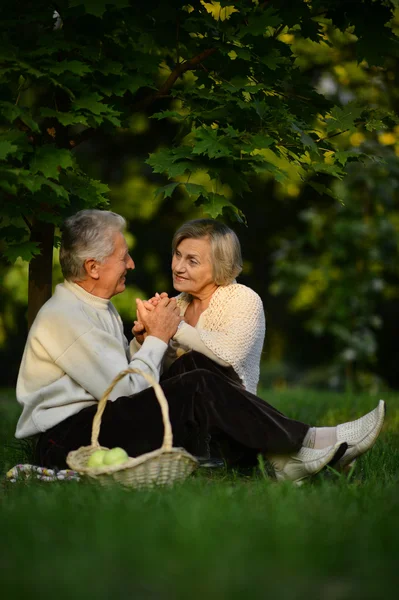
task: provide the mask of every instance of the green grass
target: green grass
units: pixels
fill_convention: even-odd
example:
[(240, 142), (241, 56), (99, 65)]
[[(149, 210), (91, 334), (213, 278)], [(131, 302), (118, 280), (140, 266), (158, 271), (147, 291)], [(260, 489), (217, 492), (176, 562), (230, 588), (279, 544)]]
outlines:
[[(274, 482), (258, 471), (253, 475), (204, 470), (183, 484), (170, 489), (147, 491), (128, 491), (117, 486), (102, 488), (86, 482), (39, 482), (3, 483), (0, 487), (0, 589), (3, 598), (108, 599), (217, 599), (342, 600), (369, 600), (397, 598), (399, 578), (399, 396), (386, 393), (388, 412), (382, 435), (373, 450), (359, 460), (349, 481), (332, 473), (317, 478), (300, 488)], [(263, 397), (291, 416), (315, 424), (332, 424), (359, 416), (376, 405), (378, 398), (292, 390), (284, 392), (266, 392)], [(0, 461), (2, 474), (16, 463), (27, 459), (27, 447), (15, 445), (12, 436), (19, 410), (11, 393), (2, 393), (0, 403), (0, 437), (3, 446)]]

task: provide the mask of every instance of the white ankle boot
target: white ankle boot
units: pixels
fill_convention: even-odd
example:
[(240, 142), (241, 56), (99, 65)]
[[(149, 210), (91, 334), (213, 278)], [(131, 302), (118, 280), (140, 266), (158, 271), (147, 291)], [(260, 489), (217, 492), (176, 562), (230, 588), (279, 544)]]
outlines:
[(377, 408), (357, 420), (339, 425), (336, 428), (338, 442), (347, 442), (348, 448), (341, 459), (337, 462), (336, 467), (339, 469), (343, 469), (359, 456), (371, 448), (377, 439), (383, 425), (385, 414), (385, 402), (381, 399)]
[(268, 459), (275, 471), (275, 476), (278, 481), (291, 481), (298, 485), (302, 485), (304, 479), (319, 472), (329, 463), (333, 464), (340, 459), (341, 459), (347, 449), (347, 443), (339, 443), (322, 449), (314, 449), (302, 447), (299, 452), (293, 455), (269, 455)]

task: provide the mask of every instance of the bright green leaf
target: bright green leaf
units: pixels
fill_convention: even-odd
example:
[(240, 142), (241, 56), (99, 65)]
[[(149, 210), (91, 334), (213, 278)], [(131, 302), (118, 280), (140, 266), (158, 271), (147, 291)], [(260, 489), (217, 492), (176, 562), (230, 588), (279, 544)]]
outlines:
[(201, 194), (203, 195), (207, 193), (207, 192), (206, 188), (202, 185), (189, 183), (185, 183), (183, 184), (186, 190), (189, 195), (197, 196)]
[(63, 126), (78, 125), (87, 125), (87, 118), (83, 115), (76, 113), (72, 112), (66, 113), (47, 108), (43, 108), (41, 111), (41, 116), (52, 118), (56, 118)]
[(231, 155), (231, 151), (226, 142), (228, 138), (225, 136), (218, 136), (216, 130), (201, 128), (196, 131), (196, 138), (194, 146), (192, 150), (193, 154), (205, 154), (209, 156), (209, 158), (216, 158), (227, 157)]
[(33, 256), (40, 254), (40, 249), (38, 243), (29, 241), (25, 241), (17, 244), (9, 245), (3, 252), (6, 258), (13, 264), (19, 257), (26, 261), (30, 261)]
[(91, 67), (87, 64), (80, 61), (74, 60), (71, 61), (65, 60), (55, 64), (48, 70), (56, 75), (60, 75), (66, 71), (73, 73), (82, 77), (92, 71)]
[(187, 170), (194, 170), (191, 163), (186, 159), (190, 158), (192, 151), (190, 147), (186, 146), (182, 146), (178, 148), (172, 149), (163, 148), (154, 153), (150, 154), (148, 159), (145, 162), (150, 165), (155, 173), (166, 173), (171, 177), (173, 177), (184, 174)]
[(256, 36), (260, 35), (264, 35), (269, 27), (276, 27), (280, 25), (282, 21), (278, 15), (273, 7), (265, 8), (261, 13), (258, 12), (250, 16), (246, 25), (242, 29), (240, 33), (240, 37), (244, 37), (248, 35)]
[(30, 166), (33, 173), (41, 172), (46, 178), (59, 179), (60, 171), (61, 169), (65, 169), (73, 167), (73, 161), (71, 152), (65, 149), (58, 149), (52, 145), (45, 145), (38, 148), (31, 161)]
[(336, 105), (331, 111), (331, 116), (326, 119), (327, 127), (327, 132), (329, 133), (336, 130), (347, 130), (352, 131), (356, 129), (355, 121), (360, 118), (363, 111), (363, 108), (349, 102), (345, 107), (341, 108)]
[(86, 207), (89, 208), (96, 207), (100, 203), (107, 203), (107, 199), (106, 197), (109, 192), (109, 187), (101, 182), (90, 178), (82, 174), (67, 170), (63, 172), (60, 177), (60, 182), (64, 187), (68, 193), (75, 196), (86, 203)]
[(180, 182), (174, 182), (157, 189), (154, 193), (155, 197), (159, 194), (163, 194), (164, 198), (167, 199), (165, 198), (171, 197), (174, 191), (180, 184)]
[(18, 150), (18, 146), (15, 145), (5, 140), (0, 140), (0, 160), (4, 160), (9, 154), (13, 154)]
[(345, 166), (348, 159), (353, 158), (359, 159), (360, 156), (363, 156), (363, 153), (356, 151), (336, 151), (334, 155), (335, 160), (339, 162), (342, 166)]
[(9, 102), (0, 102), (0, 114), (5, 117), (8, 121), (12, 122), (20, 116), (21, 110), (18, 106)]
[(72, 106), (76, 109), (88, 111), (96, 115), (102, 114), (108, 111), (108, 107), (100, 101), (104, 98), (96, 92), (75, 99)]
[(219, 194), (209, 193), (206, 198), (205, 202), (200, 203), (203, 208), (204, 212), (214, 219), (223, 214), (223, 209), (231, 205), (230, 201), (225, 197)]
[(176, 177), (181, 176), (187, 173), (191, 173), (197, 170), (198, 168), (193, 162), (183, 161), (178, 161), (169, 166), (167, 170), (167, 174), (171, 177)]
[(261, 134), (256, 134), (251, 136), (248, 141), (243, 144), (241, 148), (242, 152), (248, 153), (253, 151), (256, 149), (263, 149), (267, 148), (275, 142), (276, 140), (269, 136)]
[(224, 21), (229, 19), (233, 13), (239, 11), (232, 5), (221, 5), (221, 3), (215, 0), (211, 0), (210, 2), (205, 2), (202, 0), (201, 4), (205, 7), (206, 11), (211, 14), (213, 18), (217, 21)]
[(278, 68), (278, 66), (286, 62), (287, 59), (281, 56), (280, 52), (276, 49), (272, 49), (266, 56), (262, 57), (261, 62), (271, 70), (274, 71)]

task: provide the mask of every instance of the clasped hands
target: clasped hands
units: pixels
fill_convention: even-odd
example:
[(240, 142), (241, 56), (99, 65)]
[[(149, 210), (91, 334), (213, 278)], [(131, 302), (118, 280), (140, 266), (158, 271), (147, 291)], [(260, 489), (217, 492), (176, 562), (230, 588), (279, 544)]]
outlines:
[(174, 298), (169, 298), (167, 293), (160, 294), (156, 293), (154, 297), (146, 301), (136, 299), (137, 311), (137, 320), (134, 321), (132, 332), (138, 342), (142, 345), (147, 335), (156, 337), (168, 343), (175, 333), (179, 324), (182, 319), (180, 315), (180, 310)]

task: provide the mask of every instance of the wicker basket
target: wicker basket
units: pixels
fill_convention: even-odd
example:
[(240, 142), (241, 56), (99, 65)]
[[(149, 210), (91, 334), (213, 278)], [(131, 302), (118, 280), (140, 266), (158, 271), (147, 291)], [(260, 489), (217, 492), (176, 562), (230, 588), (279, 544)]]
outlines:
[[(91, 445), (69, 452), (67, 462), (71, 469), (95, 479), (103, 484), (109, 484), (116, 481), (126, 486), (139, 488), (171, 484), (177, 480), (183, 480), (198, 467), (198, 461), (190, 454), (182, 448), (174, 448), (172, 432), (167, 401), (161, 387), (151, 376), (136, 369), (129, 368), (121, 372), (113, 381), (100, 400), (93, 421), (91, 441)], [(131, 373), (136, 373), (145, 378), (153, 388), (161, 409), (164, 428), (164, 438), (161, 448), (134, 458), (130, 457), (124, 463), (117, 465), (106, 465), (98, 467), (87, 467), (87, 462), (91, 454), (100, 449), (107, 450), (107, 448), (100, 446), (98, 442), (102, 416), (109, 396), (117, 383), (125, 376)]]

